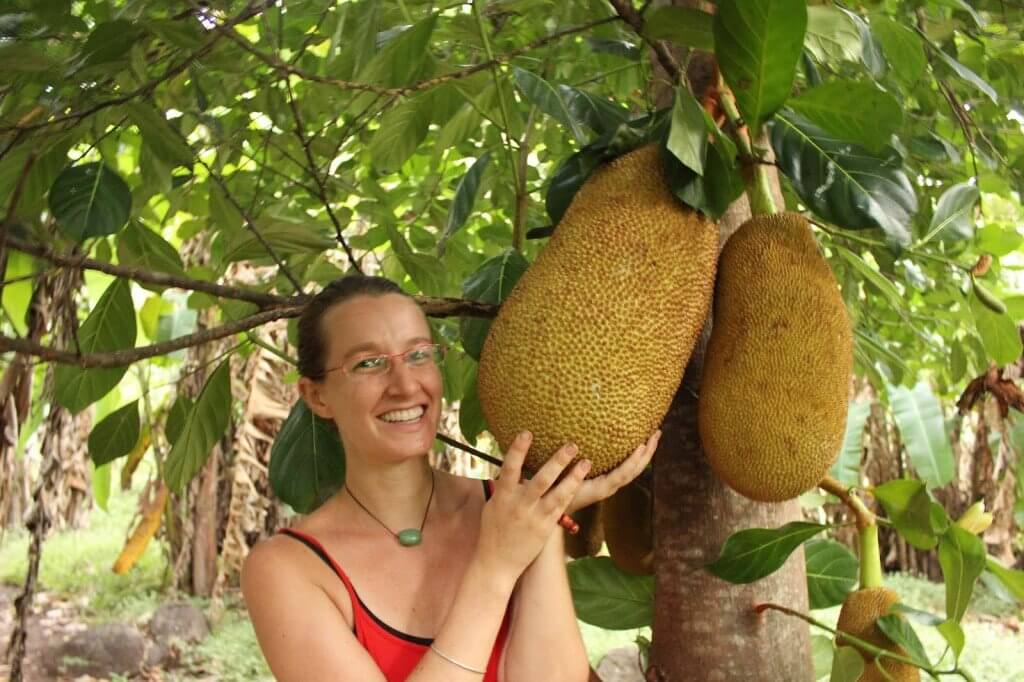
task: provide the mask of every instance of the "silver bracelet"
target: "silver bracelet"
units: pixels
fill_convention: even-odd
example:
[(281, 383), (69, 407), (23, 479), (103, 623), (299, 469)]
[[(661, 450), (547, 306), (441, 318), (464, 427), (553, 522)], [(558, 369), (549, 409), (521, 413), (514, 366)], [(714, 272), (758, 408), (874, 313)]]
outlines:
[(443, 659), (452, 664), (466, 671), (481, 675), (486, 674), (486, 669), (483, 670), (474, 668), (464, 664), (450, 657), (443, 653), (432, 644), (430, 646), (430, 650)]

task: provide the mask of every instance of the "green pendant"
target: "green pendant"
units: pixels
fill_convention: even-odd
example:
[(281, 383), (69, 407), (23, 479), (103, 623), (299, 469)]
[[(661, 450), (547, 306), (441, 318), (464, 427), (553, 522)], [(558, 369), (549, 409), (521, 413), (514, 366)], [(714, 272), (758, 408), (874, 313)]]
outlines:
[(398, 542), (403, 546), (414, 546), (420, 544), (422, 537), (420, 530), (413, 528), (408, 528), (399, 532), (397, 535)]

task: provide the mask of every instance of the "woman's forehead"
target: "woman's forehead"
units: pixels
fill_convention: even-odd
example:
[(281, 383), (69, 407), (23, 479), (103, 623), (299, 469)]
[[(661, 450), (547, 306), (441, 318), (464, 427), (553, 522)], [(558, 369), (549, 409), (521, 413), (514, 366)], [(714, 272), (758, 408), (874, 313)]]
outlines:
[(324, 316), (322, 330), (333, 350), (343, 353), (349, 348), (368, 343), (399, 343), (418, 337), (430, 338), (430, 329), (425, 317), (418, 305), (407, 297), (395, 294), (380, 296), (360, 295), (330, 308)]

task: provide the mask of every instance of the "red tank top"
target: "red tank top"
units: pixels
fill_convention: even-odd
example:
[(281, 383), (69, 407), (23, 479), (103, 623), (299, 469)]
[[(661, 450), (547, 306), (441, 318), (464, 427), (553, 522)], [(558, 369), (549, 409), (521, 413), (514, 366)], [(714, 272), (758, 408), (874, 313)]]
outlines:
[[(373, 658), (389, 682), (404, 682), (426, 652), (433, 640), (404, 633), (386, 624), (368, 609), (358, 595), (352, 583), (339, 565), (313, 536), (291, 529), (283, 529), (279, 531), (304, 543), (320, 557), (340, 578), (349, 594), (353, 610), (353, 630), (357, 639)], [(498, 682), (498, 664), (508, 634), (509, 622), (509, 612), (507, 607), (482, 682)], [(483, 481), (485, 498), (489, 499), (491, 491), (487, 481)]]

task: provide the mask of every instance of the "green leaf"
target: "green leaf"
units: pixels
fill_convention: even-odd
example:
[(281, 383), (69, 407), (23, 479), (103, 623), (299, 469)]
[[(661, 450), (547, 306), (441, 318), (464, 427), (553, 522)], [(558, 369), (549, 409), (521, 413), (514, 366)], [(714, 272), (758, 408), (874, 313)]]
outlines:
[(819, 680), (828, 675), (832, 668), (833, 660), (833, 652), (832, 639), (826, 635), (816, 634), (811, 636), (811, 641), (812, 655), (814, 670), (814, 679)]
[(88, 439), (88, 450), (90, 458), (96, 466), (100, 467), (120, 457), (127, 455), (139, 440), (140, 423), (138, 399), (122, 407), (111, 413), (93, 427)]
[(91, 481), (92, 485), (91, 494), (98, 507), (104, 511), (108, 511), (108, 504), (111, 487), (111, 467), (108, 465), (98, 467), (93, 464), (91, 467)]
[(473, 367), (472, 371), (467, 376), (463, 388), (463, 393), (459, 408), (459, 425), (462, 435), (471, 445), (475, 445), (477, 438), (487, 427), (480, 402), (476, 387), (477, 379), (477, 368)]
[(929, 41), (928, 43), (932, 50), (940, 59), (944, 63), (962, 79), (968, 82), (987, 96), (993, 103), (998, 105), (999, 101), (998, 95), (993, 87), (973, 71)]
[(667, 149), (685, 166), (699, 175), (703, 175), (708, 136), (704, 112), (700, 104), (688, 90), (683, 88), (676, 88), (669, 136), (667, 142)]
[[(518, 250), (509, 248), (497, 256), (486, 261), (462, 283), (462, 293), (464, 299), (496, 304), (503, 303), (521, 276), (529, 268), (529, 263)], [(460, 333), (463, 347), (467, 354), (475, 360), (479, 360), (484, 341), (490, 328), (491, 320), (487, 318), (460, 317)]]
[[(77, 337), (80, 350), (84, 354), (99, 353), (133, 348), (137, 331), (134, 305), (131, 296), (131, 285), (128, 280), (118, 278), (109, 285), (79, 329)], [(71, 365), (60, 364), (55, 369), (54, 383), (57, 402), (75, 414), (105, 395), (118, 384), (127, 370), (127, 366), (100, 369), (96, 368), (86, 369)]]
[(184, 137), (173, 128), (162, 113), (144, 101), (134, 101), (124, 105), (128, 117), (139, 128), (144, 142), (158, 158), (174, 166), (181, 166), (192, 167), (194, 156)]
[(887, 144), (891, 135), (901, 126), (903, 118), (901, 106), (892, 95), (869, 83), (856, 81), (833, 80), (807, 90), (789, 102), (788, 106), (816, 125), (842, 139), (856, 143), (874, 153), (880, 152)]
[(203, 467), (217, 441), (223, 436), (230, 419), (232, 403), (230, 380), (230, 357), (227, 357), (212, 373), (185, 419), (181, 431), (166, 458), (164, 470), (164, 478), (170, 488), (177, 494), (181, 494), (185, 487)]
[(807, 22), (807, 8), (804, 0), (720, 0), (713, 21), (715, 51), (721, 72), (726, 82), (734, 92), (740, 112), (756, 137), (762, 123), (784, 104), (792, 89), (797, 63), (801, 55)]
[(165, 436), (169, 444), (173, 446), (177, 441), (181, 433), (187, 418), (191, 411), (194, 404), (194, 401), (184, 394), (180, 393), (169, 410), (165, 425)]
[(706, 213), (713, 218), (717, 218), (722, 215), (735, 200), (739, 198), (745, 190), (746, 186), (734, 161), (735, 157), (735, 150), (730, 154), (726, 145), (717, 142), (709, 147), (707, 155), (703, 178), (698, 178), (702, 183), (706, 201)]
[(625, 573), (615, 566), (610, 557), (584, 557), (568, 563), (568, 575), (577, 617), (584, 622), (609, 630), (622, 630), (650, 626), (653, 618), (654, 576), (636, 576)]
[(116, 233), (124, 227), (130, 217), (132, 200), (130, 190), (125, 182), (111, 169), (100, 161), (68, 167), (55, 180), (49, 194), (49, 206), (59, 228), (69, 237), (78, 242), (90, 237), (104, 236)]
[(882, 156), (874, 156), (861, 147), (837, 140), (796, 113), (777, 116), (771, 128), (771, 141), (781, 169), (790, 180), (799, 197), (816, 214), (828, 222), (852, 229), (882, 228), (891, 243), (905, 247), (910, 241), (909, 224), (918, 207), (914, 190), (902, 167), (902, 162), (895, 150), (887, 149)]
[(130, 21), (122, 19), (117, 19), (96, 24), (82, 49), (86, 64), (93, 65), (117, 60), (126, 55), (134, 43), (141, 36), (141, 30)]
[(430, 255), (415, 252), (409, 245), (405, 239), (392, 224), (388, 223), (386, 229), (394, 253), (402, 267), (416, 285), (426, 295), (442, 295), (445, 288), (446, 279), (444, 267), (440, 260)]
[(995, 312), (975, 296), (971, 296), (969, 302), (971, 313), (977, 330), (988, 357), (1000, 366), (1015, 362), (1022, 355), (1022, 345), (1020, 335), (1015, 322), (1009, 315)]
[(571, 156), (562, 163), (551, 176), (545, 200), (547, 212), (553, 223), (557, 225), (568, 208), (577, 191), (589, 175), (600, 163), (603, 157), (600, 151), (589, 148), (585, 148)]
[(432, 14), (426, 18), (418, 22), (388, 42), (370, 61), (355, 80), (362, 82), (374, 83), (383, 87), (398, 87), (407, 85), (420, 74), (428, 61), (425, 56), (429, 55), (429, 41), (437, 20), (437, 14)]
[[(312, 221), (296, 221), (288, 219), (267, 217), (258, 219), (253, 224), (261, 237), (274, 251), (278, 256), (284, 257), (289, 255), (307, 253), (318, 254), (334, 246), (336, 242), (328, 236), (328, 226)], [(222, 258), (223, 263), (264, 258), (269, 258), (269, 254), (264, 246), (250, 229), (237, 229), (226, 241)]]
[(629, 120), (629, 111), (601, 96), (564, 84), (559, 84), (557, 89), (560, 96), (574, 120), (590, 128), (599, 135), (604, 135), (613, 131)]
[(917, 84), (925, 74), (927, 59), (921, 39), (913, 30), (892, 19), (882, 16), (871, 18), (870, 30), (880, 44), (890, 67), (901, 80), (913, 86)]
[(438, 255), (442, 257), (447, 240), (464, 225), (472, 212), (481, 180), (491, 158), (491, 152), (484, 152), (469, 168), (459, 181), (448, 215), (444, 231), (438, 242)]
[(959, 623), (968, 607), (976, 581), (986, 566), (987, 555), (983, 541), (972, 533), (955, 525), (951, 525), (940, 539), (938, 554), (946, 588), (946, 613), (949, 620)]
[(890, 387), (889, 392), (893, 415), (900, 432), (901, 438), (916, 472), (927, 485), (933, 488), (941, 487), (954, 478), (954, 461), (952, 449), (945, 427), (945, 419), (940, 401), (926, 382), (920, 382), (911, 390), (904, 387)]
[(852, 646), (840, 646), (835, 649), (829, 682), (858, 682), (865, 669), (865, 661), (858, 649)]
[(809, 541), (805, 546), (806, 572), (810, 609), (828, 608), (842, 603), (846, 597), (856, 586), (858, 580), (859, 564), (857, 557), (844, 545), (831, 539)]
[(132, 221), (118, 239), (117, 246), (118, 258), (121, 264), (146, 270), (184, 276), (184, 268), (178, 251), (158, 234), (136, 221)]
[(408, 99), (385, 113), (369, 145), (368, 152), (374, 167), (382, 173), (390, 173), (399, 171), (404, 163), (409, 159), (426, 137), (431, 120), (430, 97), (416, 96)]
[(268, 475), (274, 494), (300, 514), (307, 514), (315, 510), (341, 488), (345, 478), (345, 455), (339, 436), (334, 424), (315, 415), (300, 398), (293, 406), (272, 445)]
[(948, 620), (936, 626), (936, 628), (949, 645), (954, 654), (954, 660), (958, 660), (966, 643), (964, 631), (959, 624), (953, 621)]
[(1004, 567), (995, 559), (990, 556), (986, 558), (986, 568), (990, 572), (1003, 584), (1014, 598), (1020, 603), (1024, 603), (1024, 571)]
[(876, 622), (878, 629), (893, 642), (905, 650), (907, 656), (924, 667), (929, 667), (930, 663), (927, 654), (912, 625), (907, 619), (895, 612), (878, 618)]
[(833, 244), (831, 248), (859, 274), (863, 277), (866, 283), (870, 284), (882, 294), (893, 308), (898, 310), (907, 307), (903, 296), (892, 282), (883, 274), (866, 262), (861, 256), (838, 244)]
[(714, 48), (713, 15), (696, 9), (671, 6), (659, 6), (646, 13), (643, 30), (645, 35), (652, 40), (667, 40), (682, 46), (711, 52)]
[(924, 244), (936, 237), (943, 241), (961, 240), (972, 239), (975, 233), (973, 211), (980, 199), (980, 193), (977, 187), (967, 181), (952, 186), (942, 194), (935, 209), (927, 235), (920, 240), (919, 244)]
[(926, 550), (934, 548), (938, 543), (938, 534), (933, 527), (931, 516), (932, 502), (924, 482), (908, 479), (896, 479), (874, 488), (874, 497), (882, 506), (893, 528), (915, 548)]
[(47, 71), (59, 66), (59, 62), (37, 46), (29, 44), (16, 42), (0, 47), (0, 70), (6, 74), (29, 73), (39, 73)]
[(26, 277), (35, 273), (38, 269), (35, 259), (30, 255), (14, 250), (8, 250), (5, 277), (7, 283), (3, 286), (2, 295), (2, 306), (15, 330), (18, 335), (25, 335), (28, 330), (26, 319), (33, 295), (34, 281), (31, 277), (17, 281), (9, 281), (22, 277)]
[(802, 543), (826, 529), (827, 526), (804, 522), (792, 522), (776, 529), (764, 529), (758, 528), (739, 531), (730, 536), (724, 544), (718, 559), (706, 566), (707, 570), (718, 577), (735, 584), (751, 583), (769, 575), (780, 568), (788, 558)]
[(586, 136), (577, 120), (570, 111), (557, 89), (541, 77), (529, 71), (514, 66), (512, 71), (516, 83), (528, 102), (536, 106), (542, 111), (561, 123), (569, 129), (578, 144), (585, 144)]
[(849, 403), (842, 448), (838, 457), (828, 473), (841, 483), (847, 486), (857, 485), (860, 481), (860, 464), (863, 454), (863, 432), (866, 421), (871, 411), (871, 403), (867, 401), (860, 402), (854, 401)]
[(862, 43), (860, 33), (850, 16), (840, 9), (830, 5), (808, 6), (806, 34), (803, 44), (818, 62), (825, 63), (860, 60), (862, 55)]

